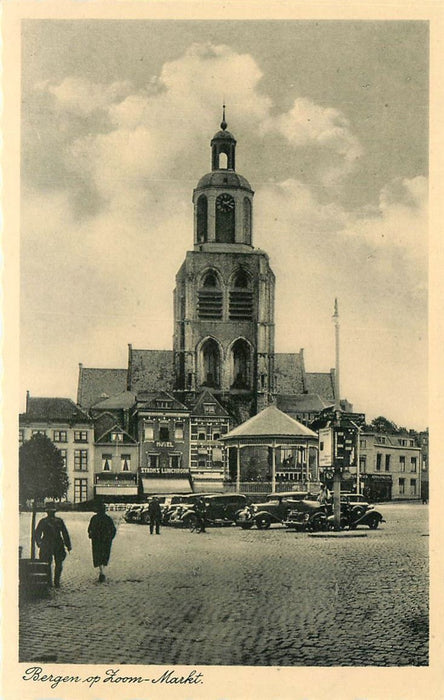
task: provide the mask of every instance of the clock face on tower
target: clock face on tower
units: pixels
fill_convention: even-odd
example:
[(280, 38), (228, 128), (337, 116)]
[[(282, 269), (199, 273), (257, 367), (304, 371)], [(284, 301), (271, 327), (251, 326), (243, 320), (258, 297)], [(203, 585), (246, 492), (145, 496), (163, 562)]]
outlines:
[(219, 196), (216, 201), (216, 206), (219, 211), (226, 212), (232, 211), (234, 208), (234, 200), (232, 196), (226, 193)]

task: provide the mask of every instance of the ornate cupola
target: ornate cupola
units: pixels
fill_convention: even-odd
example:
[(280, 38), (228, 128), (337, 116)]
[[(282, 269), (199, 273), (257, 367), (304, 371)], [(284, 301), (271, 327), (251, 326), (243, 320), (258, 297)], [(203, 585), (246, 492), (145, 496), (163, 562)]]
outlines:
[(202, 250), (225, 250), (226, 244), (252, 247), (252, 202), (254, 194), (248, 180), (235, 172), (235, 161), (236, 139), (227, 129), (224, 104), (221, 128), (211, 140), (212, 160), (212, 170), (200, 179), (193, 193), (194, 215), (194, 241), (195, 249)]

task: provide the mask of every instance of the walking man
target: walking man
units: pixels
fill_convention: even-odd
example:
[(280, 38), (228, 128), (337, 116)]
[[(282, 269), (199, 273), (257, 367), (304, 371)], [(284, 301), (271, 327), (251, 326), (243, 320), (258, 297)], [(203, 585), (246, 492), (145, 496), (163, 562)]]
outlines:
[(150, 534), (152, 535), (155, 527), (156, 536), (160, 534), (160, 526), (162, 515), (162, 513), (159, 501), (157, 497), (153, 496), (150, 500), (148, 507), (148, 511), (150, 520)]
[(91, 519), (88, 528), (88, 535), (91, 540), (92, 547), (93, 565), (95, 568), (99, 567), (99, 582), (104, 582), (105, 578), (104, 567), (108, 566), (112, 542), (116, 533), (116, 529), (112, 518), (106, 514), (106, 505), (101, 501), (96, 508), (96, 513)]
[(50, 580), (49, 585), (52, 586), (52, 577), (51, 566), (53, 558), (55, 562), (54, 581), (54, 587), (59, 588), (64, 559), (66, 558), (66, 550), (71, 551), (72, 548), (69, 534), (63, 520), (55, 516), (57, 509), (54, 503), (47, 503), (45, 509), (47, 515), (39, 521), (35, 531), (35, 539), (36, 543), (39, 548), (39, 559), (48, 563), (50, 571)]

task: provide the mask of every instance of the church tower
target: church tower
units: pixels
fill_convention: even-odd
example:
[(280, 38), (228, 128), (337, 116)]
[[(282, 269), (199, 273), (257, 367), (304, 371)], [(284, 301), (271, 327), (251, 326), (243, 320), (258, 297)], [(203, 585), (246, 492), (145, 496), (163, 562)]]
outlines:
[(187, 252), (185, 260), (176, 276), (176, 288), (174, 294), (174, 359), (176, 390), (189, 398), (206, 388), (226, 402), (230, 398), (235, 404), (248, 406), (248, 413), (254, 413), (268, 404), (274, 391), (274, 295), (275, 279), (266, 253), (253, 247), (253, 191), (248, 181), (235, 171), (236, 139), (227, 129), (224, 106), (221, 128), (211, 140), (211, 171), (200, 179), (193, 193), (194, 215), (194, 248)]

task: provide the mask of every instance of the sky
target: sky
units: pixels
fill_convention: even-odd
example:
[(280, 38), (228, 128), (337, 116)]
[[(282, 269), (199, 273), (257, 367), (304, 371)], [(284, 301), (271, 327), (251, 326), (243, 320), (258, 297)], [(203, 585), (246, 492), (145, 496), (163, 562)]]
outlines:
[(210, 141), (221, 120), (221, 106), (225, 100), (228, 128), (237, 138), (236, 168), (255, 189), (253, 244), (267, 252), (276, 278), (276, 352), (304, 352), (307, 371), (328, 371), (335, 363), (333, 312), (335, 297), (339, 302), (341, 394), (370, 419), (383, 414), (401, 426), (423, 430), (427, 425), (427, 376), (428, 24), (414, 21), (275, 21), (25, 20), (22, 26), (21, 248), (20, 395), (76, 397), (78, 362), (87, 367), (126, 367), (128, 347), (172, 349), (174, 277), (193, 241), (192, 191), (200, 177), (210, 170)]

